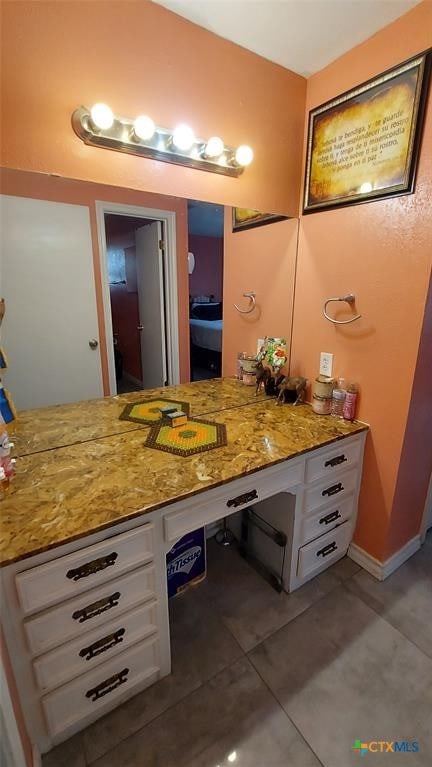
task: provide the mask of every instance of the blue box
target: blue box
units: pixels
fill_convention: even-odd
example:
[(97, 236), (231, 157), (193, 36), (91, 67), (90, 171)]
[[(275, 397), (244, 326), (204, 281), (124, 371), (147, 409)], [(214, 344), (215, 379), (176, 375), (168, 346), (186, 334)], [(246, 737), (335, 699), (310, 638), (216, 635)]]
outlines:
[(172, 548), (166, 555), (167, 570), (168, 598), (177, 595), (189, 586), (202, 580), (206, 574), (206, 551), (205, 528), (201, 528), (182, 537)]

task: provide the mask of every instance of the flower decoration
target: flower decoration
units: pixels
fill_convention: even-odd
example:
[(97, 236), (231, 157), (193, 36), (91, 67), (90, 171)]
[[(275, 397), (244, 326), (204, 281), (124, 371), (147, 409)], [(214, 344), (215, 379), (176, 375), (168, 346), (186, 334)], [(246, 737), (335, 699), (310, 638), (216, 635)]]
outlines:
[(257, 356), (257, 361), (262, 363), (262, 366), (270, 368), (274, 372), (278, 371), (287, 363), (287, 351), (286, 338), (265, 337), (263, 344)]

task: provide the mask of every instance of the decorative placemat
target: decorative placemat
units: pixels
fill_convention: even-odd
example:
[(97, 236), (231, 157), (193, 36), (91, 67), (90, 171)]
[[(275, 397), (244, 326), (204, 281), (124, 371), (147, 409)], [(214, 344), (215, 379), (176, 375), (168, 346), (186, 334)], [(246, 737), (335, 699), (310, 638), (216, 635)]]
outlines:
[(145, 424), (154, 424), (162, 419), (161, 408), (169, 406), (175, 407), (175, 409), (183, 412), (189, 414), (190, 407), (189, 403), (185, 402), (161, 398), (154, 398), (127, 405), (124, 409), (119, 417), (120, 419)]
[(178, 427), (162, 424), (157, 425), (150, 429), (145, 442), (145, 446), (182, 456), (188, 456), (223, 446), (227, 444), (226, 427), (222, 424), (201, 419), (188, 420), (186, 425)]

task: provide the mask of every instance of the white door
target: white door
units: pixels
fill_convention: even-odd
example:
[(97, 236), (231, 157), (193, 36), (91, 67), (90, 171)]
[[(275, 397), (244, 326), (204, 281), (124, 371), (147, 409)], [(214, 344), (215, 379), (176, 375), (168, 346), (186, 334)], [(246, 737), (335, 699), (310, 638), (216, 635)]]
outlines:
[(167, 374), (164, 281), (164, 256), (162, 246), (163, 234), (161, 222), (157, 221), (136, 230), (136, 263), (138, 296), (139, 306), (143, 388), (152, 388), (164, 386), (167, 381)]
[(0, 261), (0, 295), (6, 299), (6, 312), (1, 331), (1, 343), (7, 355), (9, 366), (3, 377), (4, 386), (9, 390), (17, 409), (33, 408), (94, 398), (103, 395), (98, 329), (89, 209), (82, 206), (9, 196), (1, 196), (2, 242)]

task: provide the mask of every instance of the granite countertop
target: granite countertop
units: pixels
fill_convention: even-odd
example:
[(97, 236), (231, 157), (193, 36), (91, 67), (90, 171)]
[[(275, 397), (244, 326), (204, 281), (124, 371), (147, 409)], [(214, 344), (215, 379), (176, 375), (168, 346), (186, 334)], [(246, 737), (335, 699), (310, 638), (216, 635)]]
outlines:
[[(25, 558), (228, 482), (368, 428), (365, 423), (351, 423), (325, 416), (317, 416), (308, 405), (294, 407), (289, 405), (277, 406), (275, 399), (256, 400), (253, 392), (234, 379), (218, 379), (163, 389), (164, 396), (172, 395), (190, 402), (191, 412), (226, 425), (228, 445), (187, 457), (170, 454), (145, 447), (146, 429), (127, 422), (116, 422), (119, 412), (133, 395), (26, 412), (21, 429), (31, 434), (31, 412), (40, 432), (39, 452), (22, 456), (17, 462), (17, 474), (1, 507), (0, 564), (5, 565)], [(52, 425), (48, 412), (68, 414), (73, 421), (67, 425), (63, 439), (59, 425)], [(97, 424), (86, 426), (86, 417), (95, 420), (95, 414), (105, 413), (98, 431)], [(144, 393), (149, 397), (160, 394), (161, 389)], [(40, 444), (48, 447), (50, 436), (53, 441), (51, 449), (41, 450)], [(84, 439), (78, 442), (77, 431)]]

